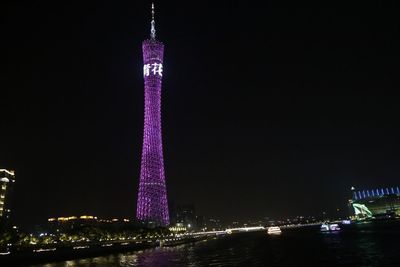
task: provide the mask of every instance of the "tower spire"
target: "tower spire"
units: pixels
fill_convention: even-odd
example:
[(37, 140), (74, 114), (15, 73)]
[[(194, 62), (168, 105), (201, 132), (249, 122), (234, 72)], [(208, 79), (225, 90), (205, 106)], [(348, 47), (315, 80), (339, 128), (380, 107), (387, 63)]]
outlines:
[(152, 2), (152, 10), (151, 14), (152, 12), (151, 28), (151, 35), (150, 33), (151, 39), (155, 39), (156, 35), (155, 24), (155, 15), (154, 2)]

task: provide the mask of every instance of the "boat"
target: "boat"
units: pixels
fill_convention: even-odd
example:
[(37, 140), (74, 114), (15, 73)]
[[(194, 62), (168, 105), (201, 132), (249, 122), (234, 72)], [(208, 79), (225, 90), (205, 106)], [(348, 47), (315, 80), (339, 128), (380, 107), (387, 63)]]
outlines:
[(336, 223), (331, 223), (333, 224), (327, 223), (323, 223), (320, 228), (322, 232), (335, 232), (340, 230), (341, 229), (339, 225)]
[(281, 232), (281, 231), (280, 227), (276, 226), (271, 226), (273, 227), (268, 227), (267, 231), (269, 235), (270, 234), (280, 234)]
[(351, 220), (342, 220), (342, 224), (345, 225), (350, 225), (351, 224)]

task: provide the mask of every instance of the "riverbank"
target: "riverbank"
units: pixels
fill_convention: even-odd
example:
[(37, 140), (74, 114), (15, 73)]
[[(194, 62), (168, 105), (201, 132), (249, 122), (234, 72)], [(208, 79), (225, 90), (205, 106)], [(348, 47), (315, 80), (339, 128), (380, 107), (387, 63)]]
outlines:
[(103, 256), (110, 254), (128, 252), (132, 252), (162, 246), (175, 246), (183, 244), (192, 243), (210, 238), (210, 236), (201, 236), (195, 237), (191, 236), (187, 236), (182, 238), (172, 238), (160, 241), (156, 240), (125, 242), (113, 242), (94, 244), (87, 244), (83, 243), (71, 245), (48, 247), (34, 247), (16, 250), (16, 248), (13, 252), (12, 248), (9, 252), (4, 252), (0, 256), (0, 266), (3, 267), (8, 266), (12, 267), (19, 266), (25, 266), (37, 264), (41, 264), (85, 258)]
[(377, 267), (386, 266), (400, 266), (400, 259), (397, 245), (400, 234), (400, 221), (357, 223), (345, 226), (341, 231), (333, 233), (322, 233), (318, 226), (284, 229), (280, 235), (268, 235), (266, 231), (246, 232), (215, 237), (211, 237), (207, 242), (198, 242), (188, 245), (179, 245), (173, 248), (155, 249), (145, 249), (139, 252), (127, 252), (108, 254), (91, 258), (55, 262), (44, 265), (36, 265), (35, 267), (43, 266), (50, 267), (64, 267), (68, 266), (81, 267), (93, 266), (98, 267), (109, 267), (173, 266), (177, 267), (198, 266), (264, 266), (277, 267), (300, 266), (322, 266), (326, 267), (363, 266)]

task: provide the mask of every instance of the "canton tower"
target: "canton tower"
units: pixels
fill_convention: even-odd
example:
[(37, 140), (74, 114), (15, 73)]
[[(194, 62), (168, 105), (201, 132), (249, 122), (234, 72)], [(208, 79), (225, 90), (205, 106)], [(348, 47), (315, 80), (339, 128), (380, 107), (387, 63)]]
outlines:
[(142, 150), (141, 167), (136, 216), (138, 220), (145, 222), (151, 222), (158, 226), (165, 226), (169, 225), (169, 216), (165, 178), (163, 156), (161, 122), (161, 91), (163, 68), (163, 60), (164, 46), (162, 42), (156, 40), (154, 3), (152, 5), (152, 14), (150, 39), (145, 40), (142, 44), (143, 56), (143, 70), (145, 94), (144, 127), (143, 146)]

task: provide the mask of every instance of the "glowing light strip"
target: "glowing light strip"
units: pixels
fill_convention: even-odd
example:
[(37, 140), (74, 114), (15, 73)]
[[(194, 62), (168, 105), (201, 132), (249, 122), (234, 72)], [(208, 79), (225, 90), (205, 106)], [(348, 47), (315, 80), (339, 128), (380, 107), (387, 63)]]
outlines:
[(53, 248), (49, 249), (40, 249), (34, 250), (32, 251), (36, 253), (40, 252), (44, 252), (55, 251), (56, 249), (57, 248)]
[(354, 191), (353, 194), (353, 199), (355, 200), (359, 200), (372, 197), (381, 197), (386, 195), (395, 194), (400, 194), (400, 190), (398, 186), (396, 187), (389, 187), (377, 189), (370, 190)]
[(7, 173), (11, 175), (15, 175), (15, 172), (14, 171), (10, 171), (5, 169), (0, 169), (0, 172), (2, 172), (2, 171)]
[(258, 227), (250, 227), (234, 228), (229, 228), (225, 230), (226, 232), (231, 231), (248, 231), (261, 230), (265, 230), (265, 227), (260, 226)]
[(86, 249), (90, 247), (88, 246), (76, 246), (72, 248), (75, 250), (80, 249)]

